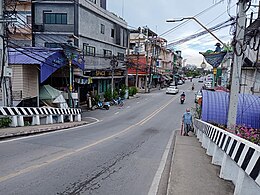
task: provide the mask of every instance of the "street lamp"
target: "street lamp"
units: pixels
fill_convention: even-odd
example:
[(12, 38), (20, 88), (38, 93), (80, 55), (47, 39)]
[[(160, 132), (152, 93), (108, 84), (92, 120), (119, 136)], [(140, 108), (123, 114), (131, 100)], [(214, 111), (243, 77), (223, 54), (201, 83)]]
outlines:
[[(217, 54), (211, 55), (211, 58), (206, 58), (206, 60), (209, 64), (213, 66), (213, 68), (214, 80), (212, 84), (214, 88), (215, 86), (215, 79), (217, 70), (217, 66), (219, 66), (219, 65), (223, 59), (226, 54), (226, 52), (219, 52), (219, 54)], [(191, 19), (198, 23), (201, 26), (217, 40), (223, 45), (226, 47), (228, 46), (224, 43), (215, 35), (201, 23), (194, 17), (183, 17), (185, 18), (177, 19), (166, 20), (166, 22), (177, 22), (189, 19)], [(205, 58), (205, 54), (204, 53), (200, 53), (204, 56)], [(210, 63), (209, 61), (210, 59)]]
[(185, 18), (177, 19), (170, 19), (165, 21), (168, 22), (179, 22), (184, 20), (188, 20), (192, 19), (193, 20), (199, 24), (201, 26), (209, 33), (223, 45), (226, 46), (226, 44), (224, 43), (216, 36), (208, 29), (200, 22), (194, 17), (183, 17)]

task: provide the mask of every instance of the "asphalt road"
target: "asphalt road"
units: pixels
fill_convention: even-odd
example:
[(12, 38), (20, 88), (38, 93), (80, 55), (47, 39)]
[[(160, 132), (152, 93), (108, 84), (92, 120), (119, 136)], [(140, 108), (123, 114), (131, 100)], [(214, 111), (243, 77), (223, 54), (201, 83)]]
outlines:
[[(157, 189), (161, 173), (160, 170), (164, 168), (165, 154), (171, 153), (168, 147), (172, 140), (174, 130), (180, 129), (181, 123), (181, 117), (186, 108), (194, 105), (194, 97), (195, 91), (190, 91), (191, 84), (188, 80), (184, 85), (180, 86), (180, 92), (186, 91), (186, 102), (182, 106), (179, 102), (179, 95), (165, 95), (165, 89), (154, 91), (148, 94), (141, 94), (139, 98), (130, 99), (126, 101), (123, 107), (112, 106), (109, 111), (103, 110), (97, 110), (84, 113), (83, 117), (92, 117), (97, 118), (96, 122), (92, 124), (75, 128), (29, 137), (22, 138), (0, 142), (0, 194), (38, 195), (39, 194), (77, 194), (128, 195), (132, 194), (145, 195)], [(161, 181), (161, 185), (167, 183), (167, 178), (165, 181)]]

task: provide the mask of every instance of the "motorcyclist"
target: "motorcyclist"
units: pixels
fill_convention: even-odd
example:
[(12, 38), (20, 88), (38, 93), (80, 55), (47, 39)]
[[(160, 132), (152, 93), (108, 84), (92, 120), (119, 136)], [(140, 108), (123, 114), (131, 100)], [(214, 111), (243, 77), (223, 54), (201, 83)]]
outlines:
[(183, 92), (180, 97), (180, 101), (182, 105), (183, 104), (185, 99), (185, 93)]

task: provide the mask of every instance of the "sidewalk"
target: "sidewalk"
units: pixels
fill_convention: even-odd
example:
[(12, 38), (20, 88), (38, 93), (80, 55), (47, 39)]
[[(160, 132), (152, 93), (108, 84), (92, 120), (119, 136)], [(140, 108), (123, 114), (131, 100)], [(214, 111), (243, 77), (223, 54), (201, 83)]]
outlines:
[(91, 122), (89, 121), (83, 121), (79, 122), (74, 122), (58, 123), (45, 125), (33, 126), (16, 127), (0, 128), (0, 140), (1, 140), (13, 137), (23, 136), (27, 136), (31, 135), (36, 134), (53, 131), (70, 128), (83, 125), (88, 124)]
[(233, 195), (234, 187), (232, 183), (219, 178), (220, 167), (211, 164), (211, 157), (207, 155), (205, 151), (201, 146), (201, 144), (195, 136), (190, 131), (190, 136), (180, 136), (180, 132), (177, 132), (174, 149), (174, 152), (172, 160), (171, 171), (169, 178), (169, 182), (167, 195)]

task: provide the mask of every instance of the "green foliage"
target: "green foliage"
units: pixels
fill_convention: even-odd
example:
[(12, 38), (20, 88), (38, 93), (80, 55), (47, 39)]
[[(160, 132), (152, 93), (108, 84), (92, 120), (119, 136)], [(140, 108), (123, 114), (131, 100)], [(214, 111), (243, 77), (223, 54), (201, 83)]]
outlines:
[(100, 99), (100, 95), (95, 95), (94, 98), (94, 104), (98, 104), (97, 103)]
[(133, 87), (133, 91), (134, 95), (138, 92), (138, 89), (135, 87)]
[(28, 121), (24, 121), (24, 126), (30, 126), (30, 122)]
[(131, 96), (135, 95), (138, 91), (138, 89), (134, 86), (132, 87), (130, 87), (129, 90), (129, 96)]
[(118, 91), (116, 90), (114, 90), (113, 95), (113, 99), (117, 99), (118, 97)]
[(129, 94), (129, 96), (133, 96), (133, 94), (134, 96), (132, 87), (130, 87), (128, 92)]
[(194, 77), (199, 76), (202, 74), (197, 70), (191, 71), (191, 70), (187, 72), (186, 71), (186, 75), (187, 77), (191, 77), (196, 78)]
[(9, 127), (12, 121), (11, 119), (6, 117), (7, 118), (0, 118), (0, 128), (7, 127)]
[(113, 97), (112, 98), (112, 94), (111, 89), (107, 89), (109, 90), (105, 91), (104, 95), (105, 101), (111, 101)]
[(126, 89), (125, 85), (123, 85), (120, 91), (119, 96), (122, 98), (124, 98), (126, 93)]

